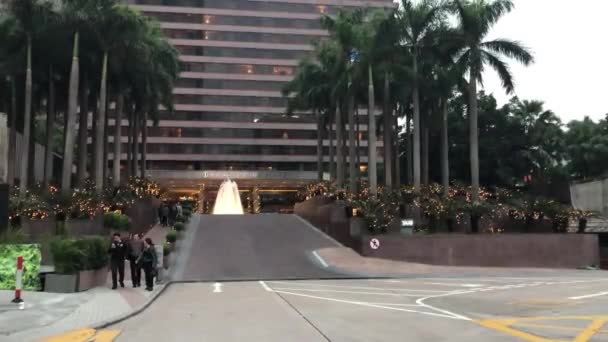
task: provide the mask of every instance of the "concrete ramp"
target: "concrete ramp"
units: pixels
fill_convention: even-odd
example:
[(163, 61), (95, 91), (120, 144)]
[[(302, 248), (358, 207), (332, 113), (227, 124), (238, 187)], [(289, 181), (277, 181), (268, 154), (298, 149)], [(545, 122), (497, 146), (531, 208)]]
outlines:
[(194, 232), (189, 233), (192, 243), (185, 243), (181, 262), (185, 262), (183, 271), (176, 275), (176, 280), (199, 281), (269, 280), (284, 279), (321, 279), (346, 277), (342, 275), (334, 273), (323, 267), (323, 262), (312, 253), (316, 249), (339, 246), (334, 241), (299, 217), (294, 215), (272, 214), (261, 214), (259, 215), (202, 215)]

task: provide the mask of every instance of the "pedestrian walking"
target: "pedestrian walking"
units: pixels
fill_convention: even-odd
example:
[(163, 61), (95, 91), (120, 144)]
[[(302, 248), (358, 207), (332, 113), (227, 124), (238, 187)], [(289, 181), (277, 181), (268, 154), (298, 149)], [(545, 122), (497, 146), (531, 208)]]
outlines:
[(156, 275), (157, 261), (157, 257), (154, 245), (150, 238), (144, 238), (144, 248), (140, 259), (141, 263), (143, 269), (145, 274), (146, 290), (151, 292), (153, 289), (153, 282)]
[(161, 208), (162, 222), (163, 226), (167, 226), (168, 225), (169, 213), (169, 208), (167, 204), (163, 203)]
[(177, 214), (177, 206), (175, 203), (171, 206), (170, 211), (170, 220), (169, 225), (172, 226), (173, 226), (176, 220)]
[(126, 247), (121, 238), (120, 233), (114, 233), (108, 252), (110, 255), (110, 261), (112, 277), (112, 289), (117, 289), (117, 272), (118, 274), (118, 281), (120, 284), (120, 286), (124, 288), (124, 268), (126, 253)]
[(143, 234), (139, 233), (137, 234), (132, 234), (131, 238), (129, 241), (129, 252), (128, 256), (130, 263), (131, 278), (132, 282), (134, 288), (141, 286), (141, 266), (137, 262), (141, 255), (143, 251), (144, 247), (144, 243), (142, 239)]
[(183, 210), (180, 202), (177, 202), (176, 207), (176, 216), (182, 216), (183, 212)]

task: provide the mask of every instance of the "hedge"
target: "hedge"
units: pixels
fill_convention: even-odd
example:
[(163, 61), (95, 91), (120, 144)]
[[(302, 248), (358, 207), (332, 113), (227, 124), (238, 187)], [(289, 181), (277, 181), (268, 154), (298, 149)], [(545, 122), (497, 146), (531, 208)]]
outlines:
[(23, 289), (28, 290), (38, 290), (40, 287), (39, 277), (38, 276), (40, 268), (41, 256), (40, 245), (36, 244), (0, 244), (0, 289), (9, 290), (13, 290), (15, 286), (16, 260), (18, 256), (23, 256)]

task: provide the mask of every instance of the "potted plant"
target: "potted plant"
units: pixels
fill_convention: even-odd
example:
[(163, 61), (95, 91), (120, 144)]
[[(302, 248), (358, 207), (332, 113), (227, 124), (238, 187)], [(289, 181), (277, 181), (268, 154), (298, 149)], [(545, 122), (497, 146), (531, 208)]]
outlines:
[(45, 291), (65, 293), (84, 291), (99, 285), (105, 284), (107, 273), (106, 267), (108, 260), (107, 249), (107, 245), (104, 239), (100, 237), (89, 237), (80, 239), (62, 238), (57, 238), (51, 242), (51, 252), (55, 267), (55, 273), (46, 274), (45, 285)]
[(131, 228), (131, 220), (128, 216), (123, 214), (119, 211), (114, 211), (112, 212), (105, 213), (103, 219), (103, 223), (104, 227), (110, 230), (118, 232), (128, 232)]

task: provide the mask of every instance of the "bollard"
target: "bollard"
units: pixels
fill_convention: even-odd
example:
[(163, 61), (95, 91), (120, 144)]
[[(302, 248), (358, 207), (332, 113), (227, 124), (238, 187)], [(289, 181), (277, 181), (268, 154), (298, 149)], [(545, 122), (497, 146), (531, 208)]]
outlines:
[(23, 270), (23, 257), (18, 255), (17, 260), (16, 280), (15, 287), (15, 298), (11, 301), (14, 303), (22, 303), (23, 301), (21, 297), (22, 280)]

